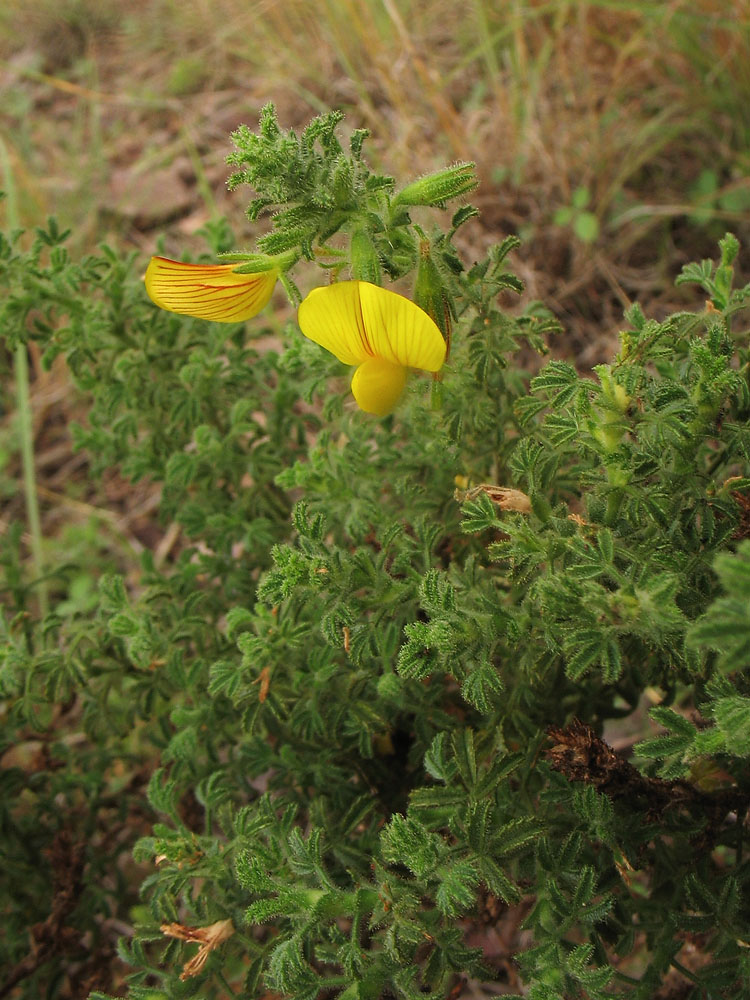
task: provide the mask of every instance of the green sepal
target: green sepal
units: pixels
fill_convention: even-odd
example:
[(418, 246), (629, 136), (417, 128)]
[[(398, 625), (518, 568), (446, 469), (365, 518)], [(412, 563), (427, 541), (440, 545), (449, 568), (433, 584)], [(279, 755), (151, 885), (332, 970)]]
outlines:
[(378, 285), (381, 281), (381, 269), (379, 256), (368, 231), (363, 228), (358, 228), (352, 233), (350, 249), (351, 255), (351, 270), (353, 279), (365, 281)]

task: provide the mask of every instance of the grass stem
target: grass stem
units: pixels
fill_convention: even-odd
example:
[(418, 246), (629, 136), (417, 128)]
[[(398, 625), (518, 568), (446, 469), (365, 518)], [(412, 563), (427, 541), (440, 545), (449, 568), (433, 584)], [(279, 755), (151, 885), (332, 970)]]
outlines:
[[(44, 578), (44, 567), (41, 522), (36, 484), (32, 414), (27, 349), (25, 343), (19, 343), (14, 353), (14, 370), (17, 405), (17, 410), (27, 522), (33, 567), (38, 587), (39, 610), (42, 618), (47, 614), (49, 607), (47, 587)], [(0, 161), (5, 190), (8, 222), (11, 232), (19, 228), (19, 216), (17, 196), (10, 157), (6, 146), (0, 137)]]
[(46, 582), (44, 580), (44, 563), (42, 545), (42, 534), (35, 471), (32, 412), (29, 387), (29, 372), (26, 344), (19, 344), (16, 349), (14, 361), (18, 419), (27, 519), (34, 572), (38, 582), (39, 609), (42, 617), (46, 615), (49, 608)]

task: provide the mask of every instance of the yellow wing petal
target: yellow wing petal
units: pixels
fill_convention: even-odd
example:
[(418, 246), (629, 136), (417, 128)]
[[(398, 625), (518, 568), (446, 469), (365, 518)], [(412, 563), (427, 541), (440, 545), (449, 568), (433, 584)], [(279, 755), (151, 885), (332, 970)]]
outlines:
[(233, 269), (237, 264), (211, 265), (190, 264), (156, 256), (151, 259), (145, 275), (146, 291), (155, 304), (169, 311), (218, 322), (240, 322), (257, 314), (269, 302), (277, 277), (275, 270), (252, 274), (236, 274)]
[(395, 364), (375, 356), (363, 362), (355, 371), (351, 384), (351, 390), (361, 410), (381, 416), (389, 414), (396, 404), (404, 388), (406, 377), (406, 368), (399, 364)]
[(402, 366), (430, 371), (438, 371), (445, 360), (446, 344), (438, 327), (428, 315), (410, 300), (398, 294), (370, 283), (361, 281), (358, 288), (366, 340), (372, 354)]
[(362, 362), (373, 354), (367, 344), (358, 288), (361, 282), (351, 281), (315, 288), (305, 298), (298, 309), (298, 321), (301, 331), (305, 336), (329, 351), (342, 363), (351, 365)]

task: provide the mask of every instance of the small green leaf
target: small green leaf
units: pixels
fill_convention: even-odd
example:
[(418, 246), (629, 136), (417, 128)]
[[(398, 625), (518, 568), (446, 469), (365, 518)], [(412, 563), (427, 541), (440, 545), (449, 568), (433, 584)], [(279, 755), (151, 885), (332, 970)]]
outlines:
[(600, 226), (597, 218), (592, 212), (581, 212), (574, 220), (573, 226), (575, 234), (585, 243), (592, 243), (598, 238)]

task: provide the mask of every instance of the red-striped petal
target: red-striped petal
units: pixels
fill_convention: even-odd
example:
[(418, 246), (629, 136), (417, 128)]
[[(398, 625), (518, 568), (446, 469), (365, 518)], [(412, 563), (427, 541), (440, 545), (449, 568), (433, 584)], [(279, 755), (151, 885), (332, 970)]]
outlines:
[(256, 315), (269, 301), (278, 276), (277, 270), (248, 274), (237, 274), (234, 270), (237, 264), (202, 265), (186, 263), (156, 256), (151, 259), (145, 275), (146, 292), (155, 304), (166, 310), (216, 322), (237, 323)]

